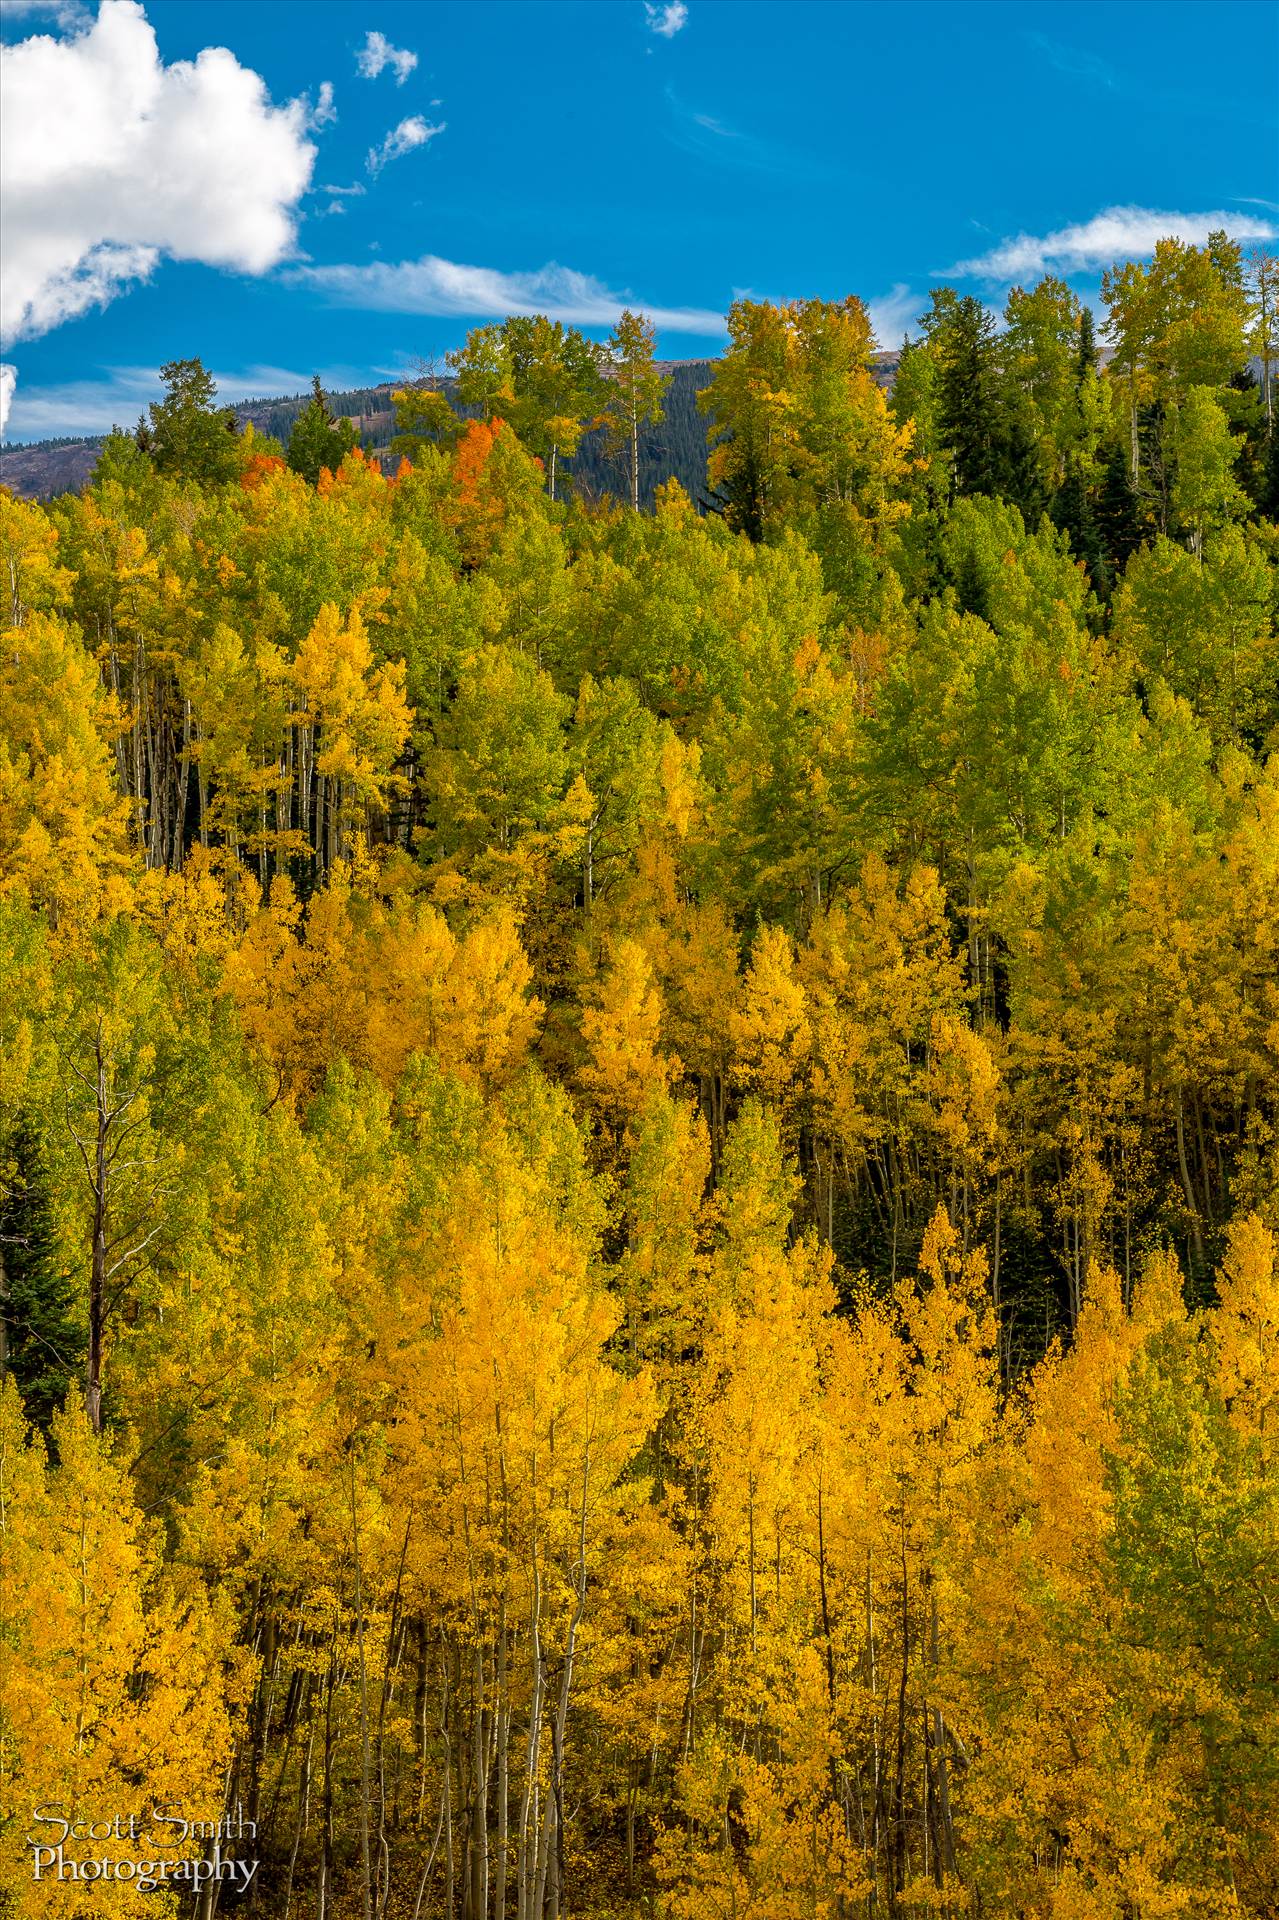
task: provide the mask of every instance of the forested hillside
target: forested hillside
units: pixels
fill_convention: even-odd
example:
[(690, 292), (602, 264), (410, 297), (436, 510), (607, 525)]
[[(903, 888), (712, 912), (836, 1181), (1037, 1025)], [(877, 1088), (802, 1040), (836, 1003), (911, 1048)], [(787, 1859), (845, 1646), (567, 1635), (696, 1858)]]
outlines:
[[(661, 419), (640, 422), (640, 500), (652, 509), (658, 486), (673, 477), (700, 504), (705, 490), (706, 434), (697, 399), (713, 375), (714, 361), (656, 362), (666, 382)], [(0, 482), (22, 498), (46, 499), (88, 479), (101, 452), (104, 436), (95, 439), (41, 442), (0, 448)], [(336, 392), (326, 396), (333, 417), (350, 421), (360, 447), (382, 456), (396, 434), (394, 384)], [(564, 463), (580, 497), (625, 496), (628, 473), (622, 455), (601, 427), (588, 425), (576, 452)], [(305, 396), (241, 402), (232, 408), (240, 428), (252, 423), (256, 430), (286, 442), (307, 403)], [(899, 356), (894, 350), (873, 355), (871, 369), (884, 387), (890, 388)], [(448, 375), (422, 377), (444, 392), (461, 418), (475, 412), (456, 400), (456, 381)]]
[[(862, 303), (738, 304), (698, 405), (705, 468), (646, 497), (671, 395), (644, 322), (626, 314), (607, 352), (544, 320), (477, 330), (440, 388), (398, 395), (393, 472), (362, 452), (319, 388), (282, 444), (225, 416), (198, 361), (176, 363), (144, 429), (106, 441), (90, 485), (40, 508), (0, 492), (6, 631), (0, 670), (0, 1227), (5, 1376), (0, 1401), (0, 1914), (132, 1913), (136, 1888), (31, 1879), (30, 1808), (59, 1802), (89, 1819), (157, 1804), (256, 1824), (228, 1850), (261, 1863), (240, 1904), (274, 1920), (968, 1917), (1133, 1920), (1279, 1913), (1279, 456), (1271, 389), (1276, 263), (1218, 239), (1112, 269), (1102, 330), (1061, 280), (1013, 292), (1002, 322), (942, 288), (884, 392)], [(573, 460), (589, 432), (611, 449), (607, 488)], [(144, 1911), (192, 1911), (161, 1886)]]
[[(658, 362), (667, 383), (661, 420), (641, 423), (641, 499), (651, 509), (658, 485), (674, 477), (696, 499), (704, 489), (706, 454), (704, 423), (697, 407), (697, 396), (711, 377), (712, 361)], [(0, 484), (27, 499), (46, 499), (86, 482), (98, 460), (105, 436), (90, 439), (46, 441), (0, 448)], [(363, 449), (381, 454), (396, 433), (393, 383), (378, 386), (332, 393), (327, 400), (334, 417), (349, 420)], [(626, 477), (622, 461), (601, 428), (587, 429), (576, 454), (566, 463), (582, 495), (597, 498), (608, 492), (624, 494)], [(305, 396), (243, 402), (232, 408), (241, 429), (249, 423), (258, 431), (286, 441), (306, 404)], [(879, 379), (889, 382), (897, 354), (877, 354), (874, 363)], [(447, 377), (423, 376), (451, 396), (456, 383)]]

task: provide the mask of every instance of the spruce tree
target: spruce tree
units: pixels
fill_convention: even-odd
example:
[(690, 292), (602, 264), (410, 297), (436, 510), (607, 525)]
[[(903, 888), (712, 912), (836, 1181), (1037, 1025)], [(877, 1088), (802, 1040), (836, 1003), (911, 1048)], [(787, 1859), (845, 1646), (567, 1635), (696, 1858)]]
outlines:
[(1094, 318), (1090, 308), (1085, 304), (1080, 310), (1079, 343), (1076, 370), (1076, 384), (1081, 387), (1089, 375), (1097, 372), (1097, 356)]
[(289, 468), (305, 477), (311, 485), (317, 484), (322, 468), (335, 473), (345, 456), (357, 443), (357, 437), (350, 420), (336, 418), (332, 411), (317, 373), (313, 378), (312, 397), (296, 420), (289, 438), (286, 457)]
[(35, 1132), (28, 1122), (20, 1122), (7, 1144), (0, 1208), (0, 1372), (11, 1374), (21, 1394), (28, 1419), (47, 1433), (52, 1414), (63, 1405), (70, 1385), (82, 1370), (86, 1341), (68, 1281), (58, 1264), (48, 1188)]
[(1109, 572), (1116, 580), (1122, 573), (1129, 558), (1142, 540), (1138, 499), (1131, 482), (1127, 454), (1116, 444), (1108, 450), (1096, 511), (1096, 522), (1102, 549)]
[(1108, 598), (1113, 587), (1114, 577), (1106, 552), (1091, 498), (1078, 459), (1070, 460), (1063, 482), (1053, 501), (1052, 516), (1056, 526), (1067, 534), (1073, 555), (1085, 565), (1095, 593), (1102, 599)]
[(1006, 431), (998, 390), (997, 346), (994, 319), (974, 296), (964, 296), (950, 304), (936, 332), (940, 363), (938, 419), (940, 439), (951, 451), (955, 492), (994, 495), (1000, 491), (1006, 465), (1004, 446)]
[(149, 406), (149, 419), (138, 423), (137, 444), (152, 457), (157, 471), (211, 486), (234, 478), (240, 469), (242, 456), (236, 415), (231, 408), (217, 406), (215, 382), (198, 358), (167, 363), (160, 370), (160, 377), (167, 391), (164, 399)]
[(1015, 406), (1008, 410), (1001, 453), (998, 491), (1007, 499), (1017, 505), (1028, 528), (1032, 530), (1037, 527), (1046, 505), (1044, 484), (1036, 444), (1022, 410)]

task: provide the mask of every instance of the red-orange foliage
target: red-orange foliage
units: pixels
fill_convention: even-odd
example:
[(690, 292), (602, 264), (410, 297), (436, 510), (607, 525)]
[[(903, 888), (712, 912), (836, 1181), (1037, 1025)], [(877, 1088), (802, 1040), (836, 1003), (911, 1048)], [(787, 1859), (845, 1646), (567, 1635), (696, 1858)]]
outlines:
[(472, 565), (481, 563), (488, 554), (506, 518), (506, 499), (491, 470), (492, 457), (503, 436), (511, 436), (511, 431), (501, 418), (495, 416), (490, 422), (475, 420), (469, 422), (455, 450), (453, 465), (455, 496), (454, 522), (465, 559)]
[(331, 493), (372, 485), (376, 488), (384, 479), (379, 459), (357, 446), (351, 448), (344, 456), (336, 472), (325, 465), (321, 467), (316, 490), (320, 497), (327, 498)]
[(454, 457), (454, 482), (459, 505), (468, 505), (478, 500), (482, 480), (497, 437), (507, 424), (496, 416), (489, 423), (475, 419), (468, 423), (458, 444)]
[(241, 487), (248, 492), (256, 491), (268, 478), (287, 471), (285, 461), (277, 455), (255, 453), (250, 456), (245, 465), (241, 478)]

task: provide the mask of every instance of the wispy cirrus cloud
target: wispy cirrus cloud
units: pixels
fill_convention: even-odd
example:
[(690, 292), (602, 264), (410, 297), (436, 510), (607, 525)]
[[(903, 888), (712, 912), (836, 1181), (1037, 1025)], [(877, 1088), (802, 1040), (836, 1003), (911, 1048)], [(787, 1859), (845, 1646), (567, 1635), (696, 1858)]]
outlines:
[(310, 191), (316, 195), (327, 196), (327, 203), (313, 210), (311, 218), (321, 218), (344, 215), (347, 211), (346, 201), (351, 198), (365, 196), (368, 190), (361, 182), (350, 185), (320, 184)]
[(1088, 220), (1039, 236), (1023, 233), (1005, 239), (984, 254), (958, 262), (944, 271), (957, 276), (1005, 281), (1052, 272), (1068, 275), (1096, 270), (1124, 259), (1149, 257), (1160, 239), (1170, 237), (1192, 245), (1203, 245), (1212, 231), (1224, 231), (1238, 241), (1273, 239), (1277, 232), (1274, 222), (1232, 211), (1185, 212), (1124, 205), (1105, 209)]
[(288, 271), (288, 280), (326, 294), (335, 304), (375, 311), (472, 318), (539, 314), (577, 326), (613, 326), (625, 307), (640, 307), (660, 330), (718, 336), (724, 332), (723, 315), (710, 309), (657, 307), (610, 289), (596, 277), (552, 263), (532, 271), (512, 272), (452, 262), (430, 254), (413, 261), (301, 266)]
[(763, 138), (700, 106), (693, 106), (668, 85), (663, 91), (667, 112), (665, 137), (672, 146), (698, 160), (725, 171), (759, 174), (810, 185), (828, 182), (833, 178), (829, 163), (812, 154), (793, 149), (771, 132)]
[(309, 129), (319, 130), (335, 122), (338, 117), (335, 105), (333, 84), (328, 80), (321, 82), (315, 104), (311, 105), (307, 97), (303, 96), (303, 104), (306, 114), (306, 123)]
[(651, 34), (668, 39), (675, 37), (686, 26), (689, 17), (688, 8), (683, 0), (667, 0), (667, 4), (651, 4), (646, 0), (644, 9), (647, 27)]
[(1071, 78), (1080, 79), (1109, 91), (1117, 87), (1118, 79), (1114, 70), (1103, 58), (1088, 50), (1070, 47), (1039, 32), (1028, 32), (1022, 38), (1044, 57), (1054, 69)]
[[(6, 438), (12, 442), (80, 434), (103, 434), (117, 424), (129, 428), (149, 404), (164, 394), (157, 367), (118, 365), (105, 368), (99, 377), (36, 385), (24, 382), (12, 402)], [(268, 363), (252, 363), (246, 366), (213, 372), (220, 402), (231, 404), (241, 400), (300, 395), (310, 388), (312, 372)], [(333, 391), (360, 386), (368, 380), (367, 370), (344, 366), (319, 368), (326, 390)]]
[(376, 30), (370, 30), (366, 36), (365, 45), (356, 52), (356, 68), (361, 77), (372, 80), (377, 78), (388, 66), (394, 71), (396, 85), (403, 85), (418, 64), (418, 54), (412, 50), (395, 47), (384, 34)]
[(876, 339), (882, 348), (894, 348), (900, 346), (905, 336), (915, 324), (920, 313), (927, 308), (928, 302), (903, 283), (896, 283), (888, 294), (867, 301), (867, 307)]
[(369, 149), (366, 164), (368, 172), (375, 177), (392, 161), (426, 145), (434, 138), (445, 131), (447, 123), (431, 123), (418, 114), (403, 120), (386, 135), (380, 146)]
[(92, 12), (83, 0), (4, 0), (1, 12), (4, 22), (33, 17), (47, 17), (62, 31), (67, 32), (85, 30), (92, 22)]

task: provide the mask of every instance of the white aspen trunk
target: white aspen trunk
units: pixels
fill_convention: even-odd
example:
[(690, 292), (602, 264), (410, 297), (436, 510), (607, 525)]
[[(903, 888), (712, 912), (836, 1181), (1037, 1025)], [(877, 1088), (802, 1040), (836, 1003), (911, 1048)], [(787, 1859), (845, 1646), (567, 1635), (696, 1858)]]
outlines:
[(639, 503), (638, 456), (638, 406), (633, 385), (632, 390), (631, 421), (631, 502), (633, 511), (638, 512)]
[(517, 1862), (518, 1883), (517, 1888), (518, 1920), (531, 1920), (535, 1869), (537, 1772), (539, 1762), (543, 1695), (543, 1682), (540, 1616), (541, 1594), (540, 1575), (535, 1556), (530, 1644), (532, 1667), (532, 1682), (525, 1764), (525, 1775), (521, 1799)]
[(356, 1496), (354, 1450), (350, 1455), (350, 1485), (353, 1564), (354, 1568), (359, 1672), (360, 1770), (360, 1830), (364, 1920), (371, 1920), (370, 1801), (367, 1676), (360, 1553)]

